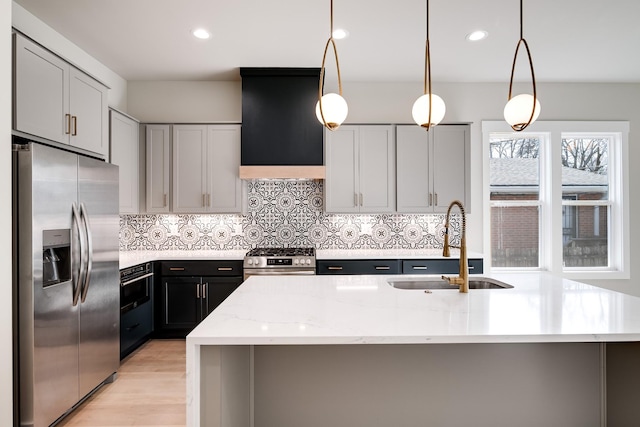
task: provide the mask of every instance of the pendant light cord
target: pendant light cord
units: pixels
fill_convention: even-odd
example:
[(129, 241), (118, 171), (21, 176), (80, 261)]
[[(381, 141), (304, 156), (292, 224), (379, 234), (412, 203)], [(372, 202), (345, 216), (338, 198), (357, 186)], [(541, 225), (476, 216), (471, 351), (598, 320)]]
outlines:
[(425, 65), (424, 88), (424, 94), (427, 95), (428, 93), (428, 108), (429, 106), (428, 119), (426, 125), (424, 126), (428, 132), (431, 126), (432, 110), (432, 95), (431, 82), (430, 57), (429, 34), (429, 0), (426, 0), (426, 12), (425, 16), (426, 20), (425, 33), (426, 31), (425, 54)]
[(509, 88), (508, 100), (511, 100), (512, 96), (512, 92), (513, 82), (518, 52), (521, 45), (525, 46), (530, 67), (530, 71), (532, 80), (533, 96), (533, 104), (530, 116), (527, 122), (512, 125), (512, 129), (516, 131), (522, 131), (532, 123), (535, 112), (537, 97), (536, 83), (533, 63), (532, 58), (528, 44), (523, 35), (523, 0), (520, 0), (520, 38), (517, 45), (512, 66)]

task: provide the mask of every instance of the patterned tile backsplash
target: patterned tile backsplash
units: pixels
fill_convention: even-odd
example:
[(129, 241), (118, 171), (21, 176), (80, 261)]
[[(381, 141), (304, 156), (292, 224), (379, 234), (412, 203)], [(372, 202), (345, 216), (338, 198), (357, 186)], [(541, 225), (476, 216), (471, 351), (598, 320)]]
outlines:
[[(445, 221), (444, 215), (433, 214), (419, 215), (397, 214), (326, 214), (323, 209), (323, 181), (272, 181), (254, 180), (247, 183), (247, 214), (156, 214), (122, 215), (120, 219), (120, 250), (126, 251), (145, 250), (240, 250), (258, 247), (314, 247), (318, 249), (430, 249), (442, 247)], [(452, 216), (451, 242), (456, 245), (459, 229), (459, 215)]]

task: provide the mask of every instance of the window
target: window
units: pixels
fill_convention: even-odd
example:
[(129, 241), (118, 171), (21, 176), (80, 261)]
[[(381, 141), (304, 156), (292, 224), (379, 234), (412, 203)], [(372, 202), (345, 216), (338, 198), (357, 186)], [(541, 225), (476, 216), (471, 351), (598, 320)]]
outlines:
[(537, 122), (524, 132), (513, 132), (505, 122), (483, 122), (485, 161), (485, 186), (488, 190), (485, 199), (485, 229), (489, 239), (485, 239), (485, 253), (490, 253), (490, 267), (498, 269), (531, 269), (548, 270), (574, 278), (629, 278), (629, 240), (625, 232), (628, 228), (628, 207), (624, 204), (628, 198), (627, 175), (627, 122)]

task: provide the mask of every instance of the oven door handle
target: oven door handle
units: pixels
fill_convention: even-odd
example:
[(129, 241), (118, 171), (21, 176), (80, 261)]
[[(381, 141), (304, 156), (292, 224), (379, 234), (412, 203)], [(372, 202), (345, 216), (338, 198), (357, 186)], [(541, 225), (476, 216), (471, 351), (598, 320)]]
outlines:
[(123, 287), (131, 284), (143, 279), (153, 276), (154, 273), (148, 273), (143, 275), (127, 281), (123, 282), (121, 282), (121, 287)]

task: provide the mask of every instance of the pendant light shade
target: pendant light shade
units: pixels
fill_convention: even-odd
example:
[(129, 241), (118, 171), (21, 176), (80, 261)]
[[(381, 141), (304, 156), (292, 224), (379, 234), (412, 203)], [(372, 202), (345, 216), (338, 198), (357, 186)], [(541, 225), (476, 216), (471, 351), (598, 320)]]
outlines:
[[(540, 113), (540, 103), (538, 99), (534, 99), (533, 95), (527, 94), (521, 94), (511, 98), (504, 107), (504, 117), (507, 122), (514, 130), (519, 130), (517, 128), (525, 124), (534, 122), (538, 117)], [(533, 104), (535, 104), (533, 115), (531, 118), (531, 112)]]
[[(323, 57), (319, 82), (318, 101), (316, 104), (316, 115), (320, 123), (328, 129), (332, 131), (337, 129), (346, 119), (348, 112), (348, 106), (346, 101), (342, 96), (342, 87), (338, 56), (336, 45), (333, 36), (334, 31), (333, 26), (333, 0), (330, 1), (330, 36), (325, 46)], [(328, 52), (329, 46), (333, 48), (337, 70), (338, 86), (339, 93), (329, 93), (323, 96), (326, 57)]]
[(343, 123), (347, 116), (348, 112), (348, 106), (346, 100), (341, 96), (335, 93), (329, 93), (321, 96), (322, 104), (322, 113), (320, 107), (320, 100), (316, 104), (316, 116), (321, 124), (322, 122), (328, 129), (333, 130), (338, 128)]
[[(440, 123), (444, 117), (446, 110), (445, 104), (441, 97), (435, 94), (427, 94), (421, 96), (414, 102), (412, 112), (413, 120), (419, 125), (427, 129)], [(431, 98), (431, 106), (430, 103), (430, 96)]]
[(415, 122), (420, 126), (424, 128), (428, 131), (431, 127), (440, 123), (444, 117), (446, 110), (445, 104), (441, 97), (432, 93), (431, 86), (431, 82), (429, 32), (429, 0), (426, 0), (426, 32), (425, 55), (424, 80), (424, 95), (421, 96), (414, 102), (412, 110), (412, 116)]
[[(514, 131), (522, 131), (535, 121), (539, 116), (541, 107), (537, 95), (534, 69), (530, 50), (528, 44), (523, 36), (523, 16), (522, 7), (523, 1), (520, 0), (520, 38), (517, 45), (512, 66), (509, 89), (508, 101), (504, 109), (504, 118)], [(522, 94), (512, 97), (513, 80), (518, 53), (521, 44), (525, 47), (530, 67), (530, 71), (532, 83), (532, 90), (533, 94)]]

